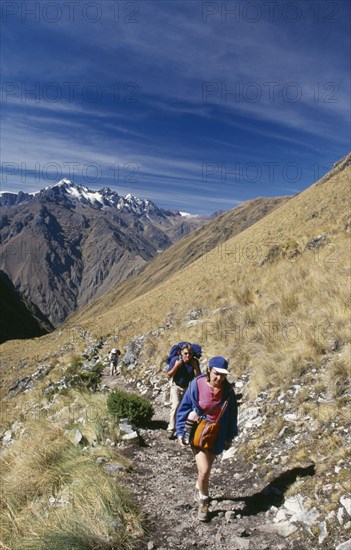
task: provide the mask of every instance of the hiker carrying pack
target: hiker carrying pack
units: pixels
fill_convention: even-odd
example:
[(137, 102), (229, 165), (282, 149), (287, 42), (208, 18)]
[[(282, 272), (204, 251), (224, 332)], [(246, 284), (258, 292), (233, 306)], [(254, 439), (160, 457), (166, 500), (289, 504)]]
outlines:
[(202, 350), (201, 345), (197, 344), (191, 344), (188, 342), (183, 341), (173, 345), (165, 362), (169, 365), (172, 359), (177, 356), (181, 355), (181, 351), (182, 347), (186, 344), (190, 344), (192, 348), (193, 355), (196, 359), (200, 359), (202, 355)]
[[(169, 422), (167, 430), (169, 438), (174, 440), (175, 432), (175, 422), (177, 410), (183, 396), (190, 382), (197, 376), (201, 374), (198, 358), (194, 354), (192, 344), (185, 342), (181, 342), (173, 346), (166, 361), (168, 363), (167, 374), (170, 379), (170, 392), (171, 406)], [(201, 357), (201, 346), (196, 345), (197, 352)]]
[(118, 362), (118, 358), (121, 354), (120, 350), (115, 348), (113, 348), (110, 353), (109, 356), (110, 368), (110, 372), (111, 376), (115, 375), (116, 373), (117, 366)]

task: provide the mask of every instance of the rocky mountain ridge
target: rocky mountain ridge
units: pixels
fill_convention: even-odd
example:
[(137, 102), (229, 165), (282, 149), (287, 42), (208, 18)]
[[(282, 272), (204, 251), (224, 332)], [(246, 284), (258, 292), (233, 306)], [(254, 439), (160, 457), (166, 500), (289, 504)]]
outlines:
[(110, 208), (115, 208), (120, 211), (126, 213), (133, 213), (140, 216), (154, 214), (161, 216), (177, 217), (178, 216), (189, 217), (200, 217), (184, 213), (158, 208), (156, 204), (147, 199), (141, 199), (129, 193), (124, 197), (107, 187), (97, 190), (92, 190), (86, 186), (74, 183), (70, 179), (64, 178), (54, 185), (45, 188), (38, 192), (28, 193), (20, 191), (19, 193), (11, 192), (0, 192), (0, 207), (11, 207), (22, 203), (34, 201), (41, 197), (51, 201), (68, 202), (72, 203), (79, 202), (97, 209)]

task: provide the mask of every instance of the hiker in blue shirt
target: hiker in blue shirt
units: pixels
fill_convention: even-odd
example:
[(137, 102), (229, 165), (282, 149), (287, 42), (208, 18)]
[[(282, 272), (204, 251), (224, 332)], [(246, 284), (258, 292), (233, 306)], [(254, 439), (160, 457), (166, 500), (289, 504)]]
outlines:
[[(238, 431), (237, 424), (237, 401), (233, 386), (227, 379), (229, 372), (228, 360), (221, 356), (215, 356), (209, 360), (206, 374), (200, 376), (191, 382), (179, 407), (177, 413), (176, 429), (179, 442), (182, 447), (190, 441), (194, 455), (198, 473), (196, 486), (199, 504), (198, 519), (202, 521), (209, 521), (209, 480), (213, 463), (215, 459), (222, 451), (230, 448), (233, 438), (237, 436)], [(207, 439), (201, 437), (202, 429), (211, 430), (214, 436)], [(191, 429), (191, 425), (196, 428), (192, 436), (187, 441), (184, 436), (187, 430)], [(201, 423), (195, 421), (203, 419)]]
[(171, 406), (169, 424), (167, 429), (170, 439), (174, 439), (176, 426), (175, 423), (176, 415), (178, 407), (189, 384), (195, 377), (200, 375), (201, 373), (198, 360), (193, 355), (193, 351), (190, 344), (184, 344), (181, 349), (181, 354), (172, 359), (167, 370), (167, 376), (171, 379), (170, 390)]

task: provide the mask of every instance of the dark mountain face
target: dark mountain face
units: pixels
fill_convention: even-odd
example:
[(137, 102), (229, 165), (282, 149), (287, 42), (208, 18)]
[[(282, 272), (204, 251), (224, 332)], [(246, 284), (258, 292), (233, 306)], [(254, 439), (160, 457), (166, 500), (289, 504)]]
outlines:
[(15, 290), (7, 275), (0, 271), (0, 305), (1, 309), (0, 330), (0, 343), (10, 339), (20, 339), (37, 337), (50, 332), (53, 328), (34, 305), (29, 302)]
[(143, 267), (147, 262), (182, 236), (204, 224), (208, 220), (197, 217), (186, 217), (177, 212), (162, 210), (149, 200), (144, 200), (129, 195), (122, 197), (108, 188), (95, 192), (83, 186), (75, 185), (66, 179), (58, 184), (34, 194), (20, 193), (0, 193), (0, 236), (2, 248), (0, 267), (9, 277), (17, 290), (38, 307), (45, 317), (56, 327), (72, 312), (88, 303)]
[(27, 202), (33, 199), (34, 197), (33, 195), (26, 193), (21, 192), (17, 193), (4, 192), (0, 194), (0, 206), (10, 207), (21, 203), (22, 202)]

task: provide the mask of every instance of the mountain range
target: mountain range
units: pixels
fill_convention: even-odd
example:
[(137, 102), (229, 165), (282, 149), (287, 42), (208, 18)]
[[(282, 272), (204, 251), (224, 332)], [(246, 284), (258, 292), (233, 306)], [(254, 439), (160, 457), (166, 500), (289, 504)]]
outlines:
[(85, 186), (75, 184), (64, 178), (57, 184), (35, 193), (10, 193), (4, 192), (0, 194), (0, 240), (2, 247), (0, 267), (24, 299), (34, 304), (51, 325), (57, 326), (72, 312), (82, 307), (140, 269), (151, 259), (178, 239), (204, 224), (211, 219), (182, 212), (160, 209), (151, 200), (144, 200), (129, 194), (124, 197), (106, 187), (98, 191), (91, 190)]

